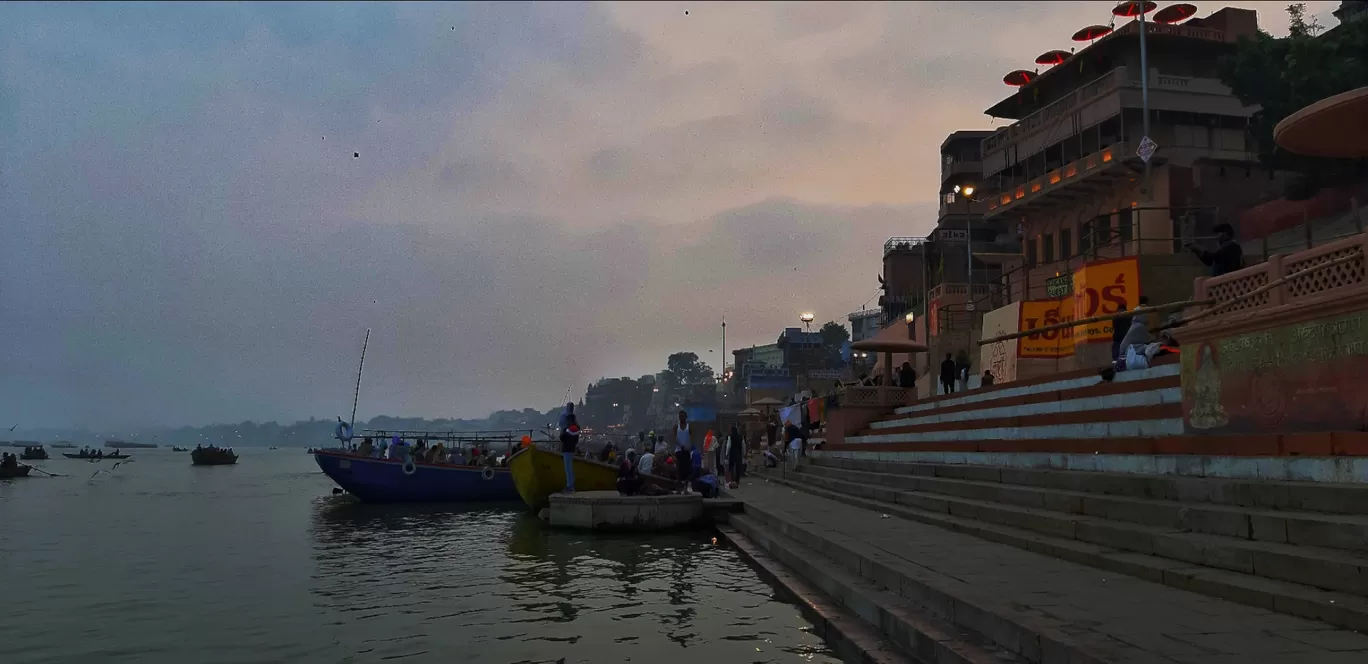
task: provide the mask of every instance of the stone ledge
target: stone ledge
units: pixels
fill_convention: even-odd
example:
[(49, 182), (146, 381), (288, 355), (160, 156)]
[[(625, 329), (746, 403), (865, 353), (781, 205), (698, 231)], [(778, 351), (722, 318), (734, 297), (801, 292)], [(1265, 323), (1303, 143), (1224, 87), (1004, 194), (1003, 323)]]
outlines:
[(549, 520), (552, 526), (601, 530), (659, 530), (690, 527), (700, 523), (704, 516), (704, 500), (700, 494), (677, 494), (658, 496), (623, 496), (614, 491), (593, 491), (568, 494), (554, 494), (550, 497)]

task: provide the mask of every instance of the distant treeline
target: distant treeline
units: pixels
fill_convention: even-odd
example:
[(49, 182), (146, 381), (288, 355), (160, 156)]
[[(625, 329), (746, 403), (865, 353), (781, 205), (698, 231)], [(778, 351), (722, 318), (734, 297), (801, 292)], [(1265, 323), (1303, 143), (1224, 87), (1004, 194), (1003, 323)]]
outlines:
[[(101, 434), (84, 430), (56, 429), (26, 431), (23, 438), (49, 443), (59, 440), (68, 440), (79, 445), (100, 445), (107, 439), (127, 440), (142, 443), (154, 443), (162, 447), (203, 445), (238, 446), (282, 446), (307, 447), (334, 444), (335, 419), (311, 419), (288, 424), (247, 421), (229, 424), (218, 424), (196, 427), (150, 428), (115, 434)], [(556, 424), (559, 408), (543, 411), (528, 409), (498, 411), (483, 419), (431, 419), (411, 417), (379, 416), (357, 423), (357, 429), (393, 429), (459, 431), (519, 429), (542, 429), (549, 423)]]

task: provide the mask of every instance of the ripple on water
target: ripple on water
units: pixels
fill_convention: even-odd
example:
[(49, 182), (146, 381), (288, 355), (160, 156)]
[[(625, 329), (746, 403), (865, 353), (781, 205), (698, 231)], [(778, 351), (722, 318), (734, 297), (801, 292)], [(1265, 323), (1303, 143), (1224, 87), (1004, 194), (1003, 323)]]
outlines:
[[(192, 469), (184, 455), (158, 451), (138, 454), (138, 461), (87, 481), (86, 476), (0, 485), (0, 523), (6, 524), (0, 555), (6, 566), (6, 609), (23, 620), (0, 621), (6, 664), (37, 662), (428, 662), (642, 662), (837, 662), (791, 604), (782, 603), (733, 549), (711, 545), (708, 533), (639, 537), (600, 537), (549, 530), (517, 507), (363, 506), (329, 495), (331, 486), (305, 454), (242, 450), (238, 466)], [(59, 461), (46, 463), (51, 472), (65, 472)]]

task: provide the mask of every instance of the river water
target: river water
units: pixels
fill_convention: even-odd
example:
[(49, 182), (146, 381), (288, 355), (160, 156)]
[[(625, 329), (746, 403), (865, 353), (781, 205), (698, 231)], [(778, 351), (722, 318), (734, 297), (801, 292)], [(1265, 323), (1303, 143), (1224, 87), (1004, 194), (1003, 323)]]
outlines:
[(0, 658), (8, 664), (39, 662), (238, 663), (278, 662), (646, 662), (650, 664), (718, 664), (736, 662), (838, 662), (794, 606), (779, 599), (734, 549), (713, 545), (710, 531), (671, 535), (608, 537), (550, 530), (520, 507), (362, 506), (330, 493), (333, 485), (301, 450), (246, 449), (235, 467), (191, 467), (188, 454), (159, 450), (134, 450), (134, 461), (90, 477), (114, 464), (55, 459), (35, 466), (66, 477), (0, 480)]

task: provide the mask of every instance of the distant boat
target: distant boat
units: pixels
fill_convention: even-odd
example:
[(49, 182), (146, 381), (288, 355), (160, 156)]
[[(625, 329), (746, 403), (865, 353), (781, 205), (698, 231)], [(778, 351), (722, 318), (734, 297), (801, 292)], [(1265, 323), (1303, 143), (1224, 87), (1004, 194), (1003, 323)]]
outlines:
[(171, 448), (173, 452), (184, 452), (189, 451), (190, 448), (177, 446), (174, 446)]
[(50, 445), (54, 448), (59, 449), (67, 449), (76, 448), (75, 444), (68, 441), (60, 441)]
[(467, 502), (516, 501), (519, 497), (508, 468), (481, 466), (467, 466), (370, 457), (342, 450), (315, 450), (313, 455), (321, 470), (347, 492), (368, 503), (416, 502)]
[(203, 465), (207, 466), (218, 465), (231, 465), (235, 464), (238, 458), (234, 451), (228, 448), (220, 448), (216, 446), (198, 447), (191, 451), (192, 465)]
[(106, 440), (103, 446), (106, 448), (119, 449), (123, 448), (136, 449), (150, 449), (158, 447), (156, 444), (146, 443), (138, 443), (115, 440)]
[(92, 454), (84, 453), (63, 453), (63, 456), (70, 459), (90, 460), (123, 459), (130, 458), (131, 455), (110, 453), (111, 454)]

